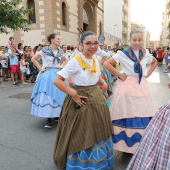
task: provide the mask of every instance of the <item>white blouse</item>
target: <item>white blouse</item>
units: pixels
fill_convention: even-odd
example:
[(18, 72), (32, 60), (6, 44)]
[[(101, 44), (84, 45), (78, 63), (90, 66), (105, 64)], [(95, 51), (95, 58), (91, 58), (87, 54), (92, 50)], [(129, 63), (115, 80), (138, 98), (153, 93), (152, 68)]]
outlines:
[[(40, 54), (43, 61), (43, 66), (44, 68), (49, 67), (53, 67), (60, 68), (60, 63), (57, 62), (57, 60), (56, 58), (54, 64), (53, 61), (54, 58), (51, 56), (46, 55), (42, 50), (38, 52), (39, 56)], [(54, 55), (57, 56), (58, 50), (53, 50)], [(65, 57), (63, 56), (59, 58), (61, 59), (59, 60), (61, 60), (62, 57)]]
[(100, 63), (103, 57), (109, 57), (109, 54), (108, 54), (103, 50), (99, 48), (98, 49), (95, 54), (97, 57), (98, 62)]
[[(58, 72), (58, 76), (59, 75), (66, 79), (66, 78), (71, 77), (73, 84), (77, 85), (78, 86), (87, 86), (94, 85), (99, 81), (100, 73), (97, 72), (92, 75), (89, 70), (83, 69), (75, 58), (72, 58), (61, 71)], [(91, 67), (93, 64), (93, 59), (87, 59), (84, 55), (80, 53), (80, 54), (85, 62), (87, 62)], [(100, 70), (98, 61), (96, 60), (97, 69)]]
[[(129, 58), (121, 51), (117, 51), (117, 53), (112, 56), (114, 60), (118, 63), (120, 63), (122, 71), (128, 76), (138, 76), (138, 73), (135, 73), (134, 70), (134, 62)], [(146, 69), (147, 64), (151, 64), (152, 60), (153, 62), (153, 57), (146, 49), (146, 53), (142, 60), (140, 61), (141, 67), (142, 65), (143, 76), (147, 76), (147, 67)], [(134, 50), (135, 55), (139, 58), (139, 50)]]

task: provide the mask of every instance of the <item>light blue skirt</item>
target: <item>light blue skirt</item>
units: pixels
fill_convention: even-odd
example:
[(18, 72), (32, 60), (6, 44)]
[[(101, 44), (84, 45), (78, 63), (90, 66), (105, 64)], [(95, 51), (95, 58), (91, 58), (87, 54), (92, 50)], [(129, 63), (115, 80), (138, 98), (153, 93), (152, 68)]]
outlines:
[(66, 168), (66, 170), (109, 170), (113, 169), (114, 164), (113, 151), (113, 142), (111, 138), (111, 137), (106, 141), (97, 142), (92, 148), (91, 148), (84, 150), (81, 151), (77, 153), (72, 154), (67, 157)]
[(50, 118), (58, 117), (60, 116), (60, 112), (65, 98), (66, 94), (60, 90), (53, 84), (54, 80), (56, 77), (59, 70), (56, 68), (49, 68), (47, 71), (43, 72), (41, 72), (37, 80), (34, 88), (32, 93), (31, 100), (32, 103), (31, 114), (32, 115), (39, 117), (43, 117)]

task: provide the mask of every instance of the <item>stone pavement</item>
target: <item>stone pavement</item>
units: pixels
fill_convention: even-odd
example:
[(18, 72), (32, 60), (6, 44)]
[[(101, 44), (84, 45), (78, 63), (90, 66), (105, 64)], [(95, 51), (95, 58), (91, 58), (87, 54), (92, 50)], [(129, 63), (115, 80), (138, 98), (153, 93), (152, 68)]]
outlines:
[[(35, 117), (30, 115), (31, 104), (29, 99), (33, 88), (34, 84), (30, 83), (27, 85), (23, 85), (18, 87), (12, 86), (11, 80), (7, 82), (3, 82), (0, 86), (0, 145), (0, 170), (55, 170), (57, 169), (53, 161), (53, 149), (55, 140), (56, 132), (56, 123), (54, 122), (54, 126), (52, 130), (44, 129), (45, 119)], [(153, 94), (159, 107), (163, 104), (169, 99), (170, 95), (170, 91), (167, 86), (167, 84), (170, 80), (170, 79), (167, 73), (163, 73), (164, 68), (157, 68), (153, 74), (148, 81), (153, 92)], [(115, 165), (114, 170), (126, 170), (127, 165), (131, 158), (131, 155), (120, 152), (115, 152)], [(115, 91), (116, 83), (114, 85), (113, 91)], [(0, 76), (0, 82), (2, 79)]]

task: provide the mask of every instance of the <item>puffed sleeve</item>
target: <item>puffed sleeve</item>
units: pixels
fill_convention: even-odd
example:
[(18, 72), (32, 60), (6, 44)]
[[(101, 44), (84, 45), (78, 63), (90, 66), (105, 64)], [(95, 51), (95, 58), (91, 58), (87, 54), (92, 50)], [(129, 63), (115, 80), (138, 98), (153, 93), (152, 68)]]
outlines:
[(124, 55), (122, 51), (117, 51), (117, 53), (112, 56), (114, 60), (118, 63), (121, 63), (123, 58), (123, 54)]
[(107, 56), (107, 53), (103, 50), (99, 48), (98, 49), (95, 54), (96, 55), (102, 57)]
[(60, 58), (64, 57), (64, 53), (62, 49), (59, 48), (58, 51), (59, 49), (58, 56)]
[(62, 70), (58, 72), (58, 76), (59, 75), (66, 79), (66, 78), (70, 77), (75, 74), (78, 70), (78, 66), (77, 68), (78, 64), (77, 62), (74, 58), (70, 60)]
[(147, 62), (146, 60), (147, 64), (151, 64), (153, 60), (154, 56), (153, 58), (152, 54), (150, 54), (147, 50), (145, 56), (147, 60)]
[(37, 53), (42, 57), (40, 58), (45, 57), (45, 53), (41, 50)]

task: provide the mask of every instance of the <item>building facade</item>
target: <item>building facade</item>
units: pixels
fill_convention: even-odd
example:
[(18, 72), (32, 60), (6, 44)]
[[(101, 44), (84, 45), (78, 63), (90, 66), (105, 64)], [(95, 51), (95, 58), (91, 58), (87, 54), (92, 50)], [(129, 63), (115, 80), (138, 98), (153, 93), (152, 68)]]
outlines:
[(129, 43), (129, 36), (131, 28), (130, 6), (130, 0), (105, 0), (104, 3), (104, 29), (105, 43), (110, 46), (113, 47), (114, 43), (117, 43), (122, 44), (126, 47)]
[(81, 31), (85, 31), (90, 30), (94, 32), (98, 35), (102, 35), (104, 33), (103, 29), (104, 9), (104, 0), (47, 0), (23, 0), (22, 4), (19, 5), (19, 7), (29, 8), (32, 7), (35, 9), (33, 14), (26, 16), (33, 22), (29, 27), (31, 31), (25, 32), (21, 31), (21, 30), (13, 32), (14, 31), (10, 31), (10, 34), (6, 35), (4, 34), (0, 34), (0, 45), (6, 45), (10, 36), (14, 37), (16, 43), (22, 42), (25, 45), (30, 45), (33, 47), (36, 45), (45, 43), (48, 35), (52, 33), (56, 33), (60, 34), (61, 38), (62, 44), (69, 45), (76, 45), (79, 43), (79, 39), (81, 34)]
[(162, 20), (163, 18), (162, 25), (162, 29), (160, 37), (160, 46), (163, 47), (170, 46), (170, 18), (169, 20), (170, 16), (170, 0), (166, 0), (166, 3), (164, 11), (162, 15)]
[(160, 41), (150, 41), (150, 46), (151, 50), (155, 49), (156, 51), (157, 47), (158, 49), (160, 45)]

